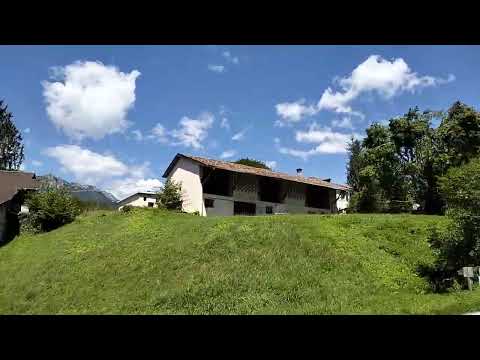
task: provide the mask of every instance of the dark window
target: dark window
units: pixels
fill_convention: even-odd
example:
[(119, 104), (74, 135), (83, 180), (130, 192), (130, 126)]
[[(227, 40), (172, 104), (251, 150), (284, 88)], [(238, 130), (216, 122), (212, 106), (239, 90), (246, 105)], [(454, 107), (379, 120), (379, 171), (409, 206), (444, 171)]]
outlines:
[(234, 204), (234, 215), (255, 215), (256, 213), (256, 204), (252, 203), (239, 202), (235, 201)]
[(204, 201), (206, 209), (207, 208), (213, 208), (214, 206), (214, 199), (212, 199), (206, 198)]
[(266, 206), (266, 214), (273, 214), (273, 210), (272, 206)]
[(154, 205), (154, 203), (152, 202), (148, 202), (148, 207), (153, 207)]
[(145, 201), (148, 199), (145, 197), (142, 199)]
[(330, 189), (317, 186), (308, 185), (306, 189), (306, 206), (309, 207), (325, 209), (330, 209), (330, 197), (329, 195)]
[(283, 189), (282, 184), (279, 180), (265, 177), (259, 177), (259, 200), (264, 201), (278, 203), (282, 203), (285, 195)]
[(203, 192), (209, 194), (221, 195), (226, 196), (232, 196), (231, 176), (230, 172), (219, 169), (212, 169), (204, 167), (202, 172), (202, 176)]

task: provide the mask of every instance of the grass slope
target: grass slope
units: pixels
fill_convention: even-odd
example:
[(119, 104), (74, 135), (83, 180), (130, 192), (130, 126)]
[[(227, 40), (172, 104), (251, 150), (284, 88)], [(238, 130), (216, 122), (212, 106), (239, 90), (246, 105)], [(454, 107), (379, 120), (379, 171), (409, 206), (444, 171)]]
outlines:
[(0, 249), (0, 313), (47, 313), (210, 314), (214, 313), (241, 314), (259, 313), (266, 314), (401, 314), (460, 313), (480, 309), (480, 291), (465, 291), (442, 295), (429, 293), (426, 282), (415, 274), (417, 264), (433, 261), (426, 242), (428, 227), (443, 220), (438, 217), (403, 215), (352, 215), (328, 216), (308, 215), (206, 218), (182, 214), (171, 214), (152, 209), (139, 209), (129, 214), (105, 211), (79, 217), (74, 223), (47, 234), (19, 237)]

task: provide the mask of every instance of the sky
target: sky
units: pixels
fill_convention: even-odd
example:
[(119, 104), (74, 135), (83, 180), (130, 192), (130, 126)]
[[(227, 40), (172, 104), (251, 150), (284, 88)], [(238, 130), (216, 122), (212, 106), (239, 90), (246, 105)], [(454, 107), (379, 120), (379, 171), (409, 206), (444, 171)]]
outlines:
[(157, 190), (164, 181), (162, 175), (176, 153), (180, 153), (230, 161), (246, 157), (264, 161), (276, 171), (293, 174), (301, 167), (305, 176), (329, 178), (338, 183), (346, 182), (346, 143), (352, 136), (361, 139), (370, 123), (383, 122), (407, 112), (410, 107), (418, 106), (422, 110), (446, 110), (456, 100), (480, 109), (480, 46), (295, 46), (197, 45), (192, 46), (0, 46), (0, 98), (7, 104), (24, 139), (25, 161), (22, 168), (40, 175), (51, 173), (68, 180), (97, 186), (121, 199), (137, 191)]

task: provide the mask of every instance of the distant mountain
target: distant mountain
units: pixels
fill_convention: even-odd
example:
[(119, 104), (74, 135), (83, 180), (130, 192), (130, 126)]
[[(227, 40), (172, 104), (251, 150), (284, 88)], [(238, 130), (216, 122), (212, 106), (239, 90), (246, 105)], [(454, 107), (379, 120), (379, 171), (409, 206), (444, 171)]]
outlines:
[(85, 185), (73, 182), (69, 182), (61, 178), (55, 176), (51, 174), (36, 177), (40, 181), (41, 187), (47, 187), (64, 188), (68, 189), (72, 196), (82, 201), (94, 202), (100, 205), (104, 205), (114, 207), (118, 199), (112, 194), (108, 192), (100, 190), (94, 186), (90, 185)]

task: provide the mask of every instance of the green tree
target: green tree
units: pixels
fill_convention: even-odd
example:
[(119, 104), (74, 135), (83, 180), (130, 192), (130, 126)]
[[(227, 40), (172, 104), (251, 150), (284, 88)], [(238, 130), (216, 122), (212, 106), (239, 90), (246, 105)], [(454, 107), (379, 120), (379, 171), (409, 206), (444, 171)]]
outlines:
[(25, 203), (29, 207), (29, 212), (26, 218), (22, 220), (22, 228), (30, 230), (34, 232), (45, 232), (50, 231), (73, 221), (80, 212), (80, 209), (76, 201), (65, 188), (57, 188), (49, 187), (36, 192), (30, 195)]
[(434, 267), (429, 270), (427, 274), (436, 290), (445, 290), (453, 284), (453, 280), (457, 277), (456, 271), (465, 266), (478, 266), (480, 262), (480, 158), (476, 158), (466, 164), (459, 167), (453, 167), (448, 170), (445, 176), (439, 178), (439, 187), (447, 205), (447, 210), (446, 214), (450, 221), (446, 228), (433, 230), (430, 235), (429, 241), (436, 257)]
[(241, 158), (233, 163), (240, 164), (264, 169), (271, 170), (264, 162), (258, 160), (246, 158)]
[(18, 170), (24, 159), (24, 148), (22, 144), (22, 137), (12, 120), (12, 113), (8, 111), (7, 107), (0, 99), (0, 170)]
[(443, 147), (443, 152), (449, 156), (445, 159), (448, 166), (457, 166), (468, 162), (470, 158), (477, 156), (480, 152), (480, 114), (471, 107), (457, 101), (450, 108), (446, 116), (437, 130), (439, 139), (442, 143)]
[(183, 202), (182, 195), (181, 184), (169, 179), (165, 183), (162, 190), (157, 194), (157, 202), (159, 206), (169, 210), (174, 210), (181, 211)]
[(353, 192), (357, 192), (360, 191), (360, 172), (362, 168), (361, 155), (362, 147), (360, 141), (352, 137), (350, 142), (347, 145), (347, 150), (349, 154), (349, 159), (347, 165), (347, 182), (351, 187)]

